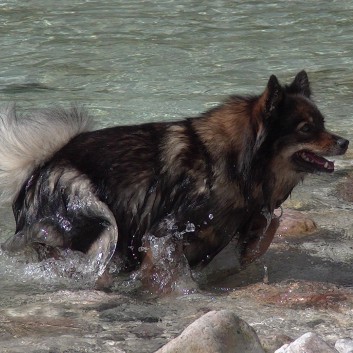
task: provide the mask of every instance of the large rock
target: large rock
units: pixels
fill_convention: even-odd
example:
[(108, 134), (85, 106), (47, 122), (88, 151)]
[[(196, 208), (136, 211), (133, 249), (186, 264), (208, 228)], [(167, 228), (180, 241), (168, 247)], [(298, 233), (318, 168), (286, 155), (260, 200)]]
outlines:
[(180, 335), (161, 348), (155, 353), (265, 353), (255, 332), (247, 323), (238, 317), (232, 311), (224, 310), (219, 311), (210, 311), (187, 327)]
[(304, 353), (302, 352), (309, 353), (337, 353), (336, 349), (332, 348), (316, 334), (311, 332), (308, 332), (300, 337), (296, 340), (290, 344), (286, 344), (279, 349), (274, 352), (277, 353)]

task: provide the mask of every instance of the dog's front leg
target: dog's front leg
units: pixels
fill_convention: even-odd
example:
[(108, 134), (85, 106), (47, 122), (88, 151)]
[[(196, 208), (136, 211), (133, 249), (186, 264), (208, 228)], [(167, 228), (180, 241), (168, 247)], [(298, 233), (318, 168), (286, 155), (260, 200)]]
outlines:
[(141, 280), (144, 287), (151, 292), (161, 294), (167, 294), (171, 292), (179, 291), (183, 292), (195, 289), (196, 284), (192, 279), (189, 264), (184, 254), (182, 241), (179, 237), (170, 236), (158, 237), (150, 235), (144, 235), (142, 249), (144, 255), (140, 271)]
[(267, 220), (261, 213), (258, 216), (254, 218), (251, 229), (250, 230), (248, 239), (242, 244), (242, 250), (241, 257), (240, 261), (242, 266), (244, 267), (263, 255), (269, 247), (274, 237), (276, 232), (279, 225), (279, 218), (275, 217), (271, 218), (269, 224)]

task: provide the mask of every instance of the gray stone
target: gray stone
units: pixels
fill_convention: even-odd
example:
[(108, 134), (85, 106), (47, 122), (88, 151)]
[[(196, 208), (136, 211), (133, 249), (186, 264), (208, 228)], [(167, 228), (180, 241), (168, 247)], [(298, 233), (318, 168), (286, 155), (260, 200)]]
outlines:
[(177, 337), (158, 350), (156, 353), (265, 353), (255, 332), (247, 323), (238, 317), (232, 311), (224, 310), (219, 311), (211, 311), (201, 317), (190, 325)]
[(344, 338), (346, 339), (340, 339), (336, 341), (335, 345), (335, 349), (340, 353), (353, 353), (353, 340), (349, 338)]
[(290, 344), (286, 344), (279, 349), (274, 352), (277, 353), (304, 353), (302, 352), (309, 353), (337, 353), (336, 349), (332, 348), (321, 338), (316, 333), (308, 332), (300, 337), (296, 340)]

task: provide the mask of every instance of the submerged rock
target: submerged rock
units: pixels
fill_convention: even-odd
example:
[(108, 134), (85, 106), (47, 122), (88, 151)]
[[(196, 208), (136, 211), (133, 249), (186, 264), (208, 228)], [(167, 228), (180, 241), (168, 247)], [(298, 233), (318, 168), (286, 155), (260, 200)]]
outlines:
[(286, 344), (279, 349), (274, 352), (277, 353), (304, 353), (302, 352), (309, 353), (337, 353), (336, 349), (330, 347), (321, 337), (314, 333), (308, 332), (300, 337), (296, 340), (290, 344)]
[(338, 184), (336, 188), (336, 196), (345, 201), (352, 202), (353, 202), (353, 173), (349, 173), (346, 178), (342, 179), (341, 183)]
[[(252, 291), (252, 296), (257, 299), (261, 304), (266, 303), (285, 308), (298, 309), (315, 308), (321, 310), (327, 309), (340, 310), (344, 310), (345, 305), (352, 305), (353, 301), (353, 298), (349, 291), (331, 284), (323, 282), (295, 281), (284, 281), (286, 282), (276, 283), (271, 285), (257, 284), (247, 288)], [(249, 295), (248, 294), (245, 290), (245, 295)]]
[(265, 353), (255, 332), (247, 323), (235, 315), (232, 311), (224, 310), (218, 311), (211, 311), (201, 317), (190, 325), (177, 337), (164, 346), (155, 353)]

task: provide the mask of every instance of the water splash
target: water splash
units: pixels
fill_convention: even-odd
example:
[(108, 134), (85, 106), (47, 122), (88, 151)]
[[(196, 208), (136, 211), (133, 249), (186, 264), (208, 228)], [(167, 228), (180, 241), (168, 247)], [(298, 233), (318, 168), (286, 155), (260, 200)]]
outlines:
[(183, 252), (182, 239), (185, 233), (194, 232), (196, 228), (194, 224), (190, 222), (186, 223), (185, 228), (179, 231), (174, 218), (171, 216), (167, 216), (164, 221), (166, 225), (166, 233), (161, 237), (157, 237), (152, 234), (145, 235), (142, 240), (142, 245), (138, 250), (144, 253), (144, 260), (141, 269), (135, 273), (136, 278), (140, 278), (149, 287), (158, 292), (180, 292), (184, 293), (192, 291), (197, 287), (191, 276), (191, 271), (187, 260)]
[(196, 228), (194, 224), (188, 221), (186, 225), (185, 231), (188, 233), (193, 232), (195, 232)]
[(75, 289), (88, 288), (93, 288), (98, 277), (95, 267), (88, 262), (85, 254), (67, 249), (56, 249), (56, 254), (55, 258), (48, 258), (39, 262), (38, 256), (33, 249), (26, 249), (25, 253), (18, 254), (10, 256), (0, 249), (0, 275), (3, 285), (5, 280), (10, 283), (12, 287), (20, 286), (26, 284), (44, 289), (63, 287)]

